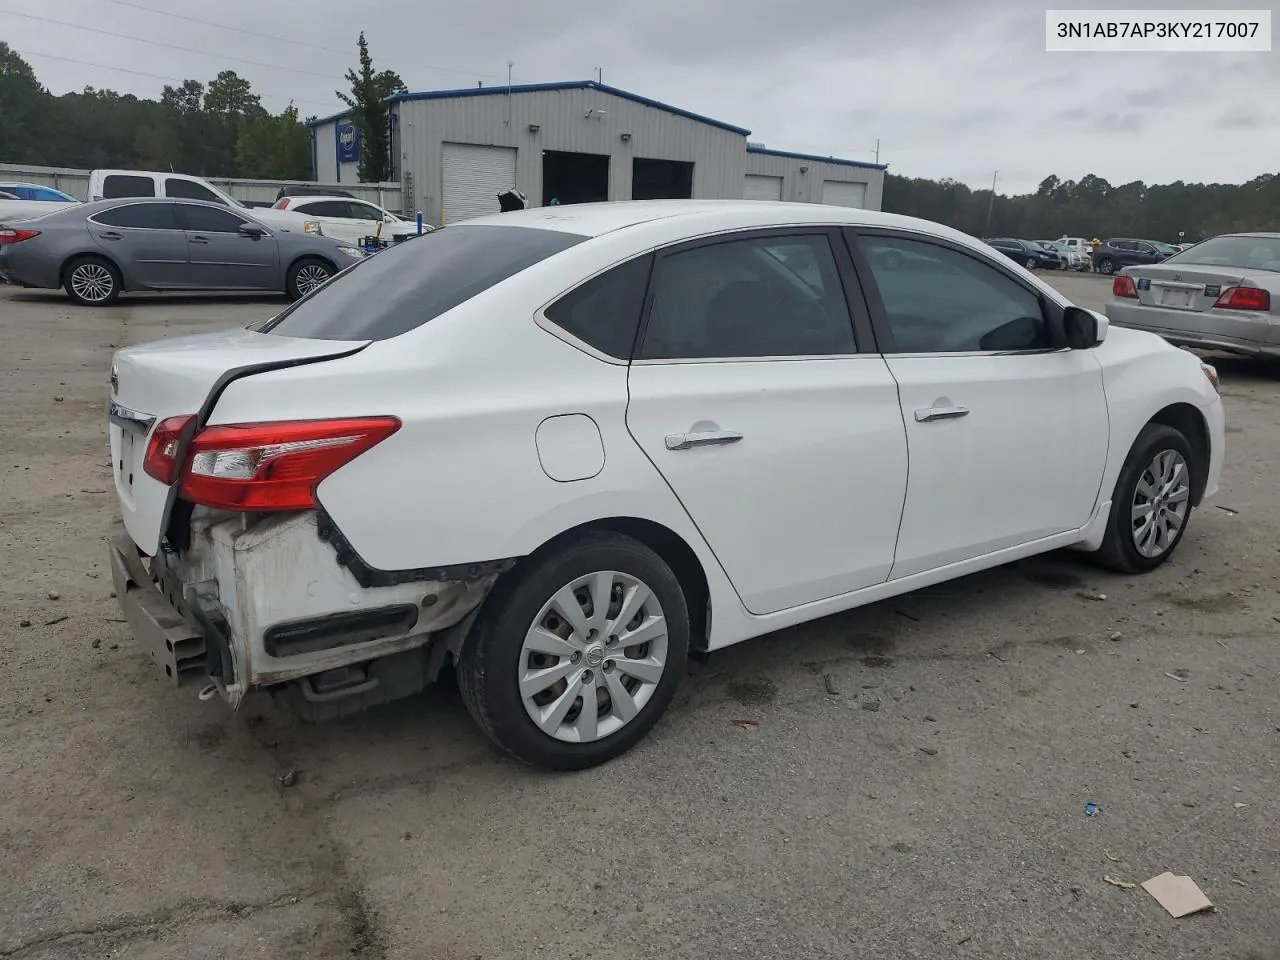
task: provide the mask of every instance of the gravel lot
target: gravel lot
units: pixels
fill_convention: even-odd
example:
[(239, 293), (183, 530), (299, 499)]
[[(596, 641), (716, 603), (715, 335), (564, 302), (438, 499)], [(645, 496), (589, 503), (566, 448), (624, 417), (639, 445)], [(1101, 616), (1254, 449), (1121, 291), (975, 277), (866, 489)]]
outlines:
[[(63, 296), (0, 289), (0, 866), (0, 957), (522, 958), (782, 957), (935, 958), (1280, 958), (1280, 705), (1280, 513), (1274, 500), (1280, 437), (1280, 369), (1222, 359), (1230, 446), (1219, 505), (1198, 512), (1174, 562), (1141, 579), (1103, 574), (1075, 554), (1053, 554), (749, 642), (692, 667), (675, 707), (651, 737), (623, 760), (577, 776), (542, 775), (496, 757), (449, 686), (349, 721), (305, 728), (257, 701), (232, 718), (223, 706), (170, 690), (131, 644), (113, 599), (104, 541), (116, 516), (104, 441), (104, 392), (112, 347), (252, 320), (277, 304), (223, 299), (145, 298), (98, 310), (75, 309)], [(1138, 883), (1167, 870), (1195, 878), (1219, 910), (1174, 921), (1142, 890), (1112, 886), (1103, 875)], [(1053, 278), (1077, 302), (1098, 308), (1109, 290), (1099, 277)]]

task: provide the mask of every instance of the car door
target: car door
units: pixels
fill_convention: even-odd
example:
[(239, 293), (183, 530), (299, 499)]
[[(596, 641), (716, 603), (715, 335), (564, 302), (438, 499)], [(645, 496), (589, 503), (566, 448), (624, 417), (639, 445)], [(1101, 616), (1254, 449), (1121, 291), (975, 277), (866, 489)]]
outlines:
[[(892, 576), (893, 580), (1078, 529), (1092, 517), (1107, 454), (1109, 425), (1100, 364), (1092, 351), (1061, 348), (1061, 308), (995, 259), (956, 243), (893, 231), (859, 230), (856, 240), (856, 260), (881, 348), (898, 387), (908, 440), (910, 472)], [(899, 271), (882, 267), (888, 250), (901, 252)]]
[(842, 279), (852, 277), (847, 251), (833, 229), (795, 229), (720, 236), (660, 251), (655, 263), (637, 355), (630, 366), (627, 423), (632, 434), (701, 531), (750, 613), (767, 614), (883, 582), (890, 572), (906, 482), (906, 440), (894, 383), (884, 361), (874, 351), (864, 306), (859, 321), (861, 344), (855, 334)]
[(188, 281), (188, 247), (185, 234), (177, 220), (173, 204), (162, 201), (124, 203), (111, 209), (99, 211), (86, 220), (86, 226), (97, 245), (120, 266), (125, 276), (126, 285), (131, 288), (174, 289), (186, 286)]
[(308, 217), (319, 221), (324, 235), (352, 245), (358, 244), (362, 233), (360, 226), (352, 219), (350, 205), (344, 201), (324, 200), (326, 201), (311, 201), (301, 204), (288, 206), (290, 211), (301, 213)]
[(1164, 256), (1151, 244), (1145, 241), (1135, 241), (1134, 245), (1135, 249), (1135, 258), (1133, 262), (1136, 264), (1147, 265), (1157, 263), (1164, 259)]
[(365, 237), (374, 236), (381, 229), (381, 235), (383, 239), (390, 239), (390, 224), (384, 224), (385, 213), (380, 209), (370, 204), (357, 200), (352, 200), (347, 203), (350, 214), (356, 223), (359, 235), (357, 242)]
[(277, 290), (280, 286), (278, 242), (268, 231), (257, 237), (241, 232), (240, 228), (249, 224), (248, 220), (224, 208), (194, 203), (178, 203), (177, 207), (179, 219), (185, 228), (188, 251), (191, 286), (204, 289), (251, 290)]

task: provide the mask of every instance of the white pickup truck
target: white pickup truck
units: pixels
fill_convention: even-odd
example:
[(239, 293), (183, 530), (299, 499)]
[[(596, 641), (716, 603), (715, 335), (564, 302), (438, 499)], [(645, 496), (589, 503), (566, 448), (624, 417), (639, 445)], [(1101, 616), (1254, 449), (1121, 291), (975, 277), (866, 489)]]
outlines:
[(1054, 241), (1056, 245), (1072, 253), (1080, 254), (1088, 265), (1083, 269), (1092, 269), (1092, 243), (1083, 237), (1069, 237), (1063, 236)]
[[(286, 232), (294, 230), (323, 235), (319, 221), (294, 212), (269, 208), (251, 208), (233, 198), (201, 177), (174, 173), (126, 170), (93, 170), (90, 175), (88, 194), (91, 201), (140, 197), (164, 197), (174, 199), (194, 199), (222, 204), (275, 229)], [(42, 201), (0, 200), (0, 223), (32, 219), (76, 204)]]

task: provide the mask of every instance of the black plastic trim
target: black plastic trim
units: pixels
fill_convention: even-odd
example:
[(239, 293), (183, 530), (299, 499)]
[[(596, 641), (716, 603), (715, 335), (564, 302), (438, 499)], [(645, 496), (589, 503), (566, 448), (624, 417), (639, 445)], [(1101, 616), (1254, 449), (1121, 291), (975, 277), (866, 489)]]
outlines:
[(271, 657), (287, 657), (328, 650), (405, 634), (411, 631), (418, 621), (418, 607), (414, 604), (399, 604), (361, 611), (349, 611), (273, 625), (264, 633), (264, 649)]
[(317, 511), (317, 532), (320, 539), (333, 547), (339, 565), (349, 570), (360, 586), (365, 588), (391, 586), (417, 582), (444, 582), (467, 581), (505, 572), (514, 566), (518, 558), (509, 558), (480, 562), (398, 570), (384, 570), (371, 566), (361, 557), (324, 509), (320, 507)]

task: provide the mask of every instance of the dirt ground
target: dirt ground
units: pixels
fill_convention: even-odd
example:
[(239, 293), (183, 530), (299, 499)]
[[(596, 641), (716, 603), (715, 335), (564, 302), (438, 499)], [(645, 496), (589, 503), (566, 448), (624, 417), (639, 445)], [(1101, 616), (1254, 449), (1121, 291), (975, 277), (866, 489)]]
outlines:
[[(348, 721), (304, 728), (257, 701), (238, 714), (167, 687), (131, 643), (112, 596), (104, 542), (115, 518), (102, 413), (112, 347), (249, 321), (279, 307), (274, 302), (150, 297), (99, 310), (76, 309), (63, 297), (0, 289), (0, 958), (34, 960), (108, 957), (471, 958), (831, 957), (884, 958), (1280, 958), (1280, 644), (1280, 512), (1275, 499), (1280, 446), (1280, 369), (1222, 359), (1230, 445), (1218, 505), (1198, 511), (1176, 559), (1150, 576), (1130, 580), (1098, 571), (1077, 554), (1052, 554), (756, 640), (692, 666), (675, 706), (650, 738), (622, 760), (579, 775), (544, 775), (499, 758), (470, 723), (455, 690), (446, 686)], [(1196, 879), (1218, 911), (1174, 921), (1144, 891), (1108, 885), (1103, 876), (1138, 883), (1167, 870)], [(1079, 303), (1099, 307), (1106, 282), (1086, 276), (1054, 279)]]

